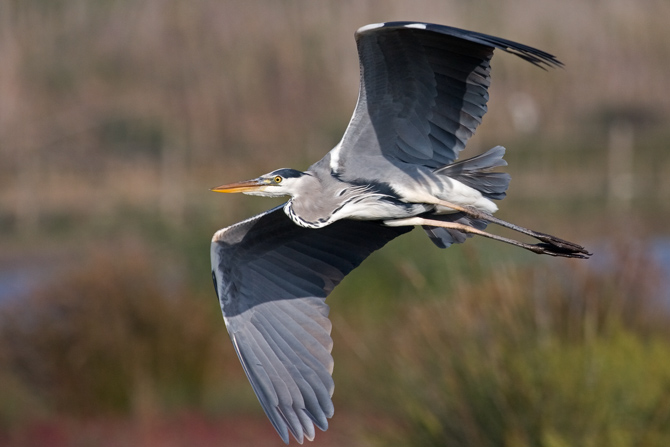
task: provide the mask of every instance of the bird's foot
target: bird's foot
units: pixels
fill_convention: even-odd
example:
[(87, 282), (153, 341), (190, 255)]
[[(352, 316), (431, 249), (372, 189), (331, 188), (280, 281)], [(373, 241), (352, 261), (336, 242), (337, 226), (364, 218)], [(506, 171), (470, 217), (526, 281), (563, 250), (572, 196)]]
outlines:
[[(572, 246), (561, 247), (552, 243), (541, 243), (537, 244), (527, 244), (527, 247), (522, 247), (539, 254), (543, 254), (558, 257), (574, 258), (583, 259), (588, 259), (592, 254), (579, 245), (570, 243)], [(580, 248), (573, 248), (578, 247)]]
[(592, 254), (582, 246), (555, 236), (525, 228), (498, 218), (490, 214), (469, 206), (461, 206), (445, 201), (439, 201), (439, 204), (464, 213), (474, 218), (502, 226), (532, 237), (543, 243), (539, 244), (526, 244), (520, 243), (533, 252), (555, 256), (578, 258), (589, 258)]
[(593, 254), (587, 250), (583, 246), (548, 234), (529, 230), (534, 234), (530, 235), (544, 243), (535, 245), (538, 246), (563, 253), (555, 256), (562, 256), (580, 258), (588, 258)]

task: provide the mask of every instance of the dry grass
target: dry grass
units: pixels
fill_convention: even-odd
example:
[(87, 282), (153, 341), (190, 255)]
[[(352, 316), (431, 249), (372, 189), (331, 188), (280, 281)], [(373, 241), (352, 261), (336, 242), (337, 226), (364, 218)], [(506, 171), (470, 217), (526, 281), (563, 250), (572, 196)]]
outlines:
[[(670, 162), (664, 152), (649, 146), (641, 137), (645, 131), (661, 132), (670, 108), (670, 100), (665, 94), (669, 35), (664, 18), (669, 14), (667, 2), (660, 0), (602, 2), (509, 0), (501, 2), (418, 1), (311, 2), (154, 0), (103, 2), (72, 0), (55, 1), (5, 1), (0, 7), (0, 97), (0, 226), (35, 234), (50, 215), (72, 213), (84, 216), (110, 216), (125, 204), (140, 207), (157, 204), (164, 217), (181, 222), (194, 206), (215, 206), (205, 189), (226, 179), (243, 178), (290, 163), (301, 169), (327, 151), (340, 137), (355, 102), (358, 78), (353, 31), (364, 23), (398, 19), (429, 20), (503, 35), (553, 52), (566, 62), (567, 69), (545, 73), (505, 56), (495, 60), (491, 110), (472, 145), (471, 154), (498, 143), (509, 145), (526, 131), (511, 118), (522, 102), (531, 102), (537, 111), (538, 127), (526, 136), (534, 143), (518, 150), (521, 158), (531, 154), (536, 164), (512, 171), (525, 194), (546, 194), (546, 184), (557, 197), (601, 196), (605, 188), (606, 131), (599, 117), (619, 114), (652, 123), (638, 129), (638, 151), (653, 153), (654, 163), (636, 162), (641, 196), (661, 188)], [(542, 154), (547, 138), (565, 143)], [(651, 186), (646, 184), (651, 169), (653, 173)], [(575, 178), (564, 177), (573, 170)]]

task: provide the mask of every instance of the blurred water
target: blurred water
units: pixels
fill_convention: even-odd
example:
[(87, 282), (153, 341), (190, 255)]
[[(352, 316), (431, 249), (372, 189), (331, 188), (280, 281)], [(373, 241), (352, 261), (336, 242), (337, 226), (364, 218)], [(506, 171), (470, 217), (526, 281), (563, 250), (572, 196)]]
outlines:
[(0, 270), (0, 304), (3, 304), (9, 300), (15, 298), (19, 298), (28, 294), (34, 288), (46, 280), (46, 275), (44, 275), (34, 269), (22, 266), (18, 267)]
[[(53, 266), (49, 267), (45, 265), (24, 265), (0, 268), (0, 304), (25, 296), (35, 289), (47, 283), (53, 276)], [(651, 239), (643, 249), (647, 252), (655, 264), (659, 267), (662, 277), (660, 297), (670, 310), (670, 237), (659, 237)], [(616, 256), (610, 244), (585, 244), (594, 249), (595, 254), (590, 265), (599, 271), (613, 270)]]
[(670, 308), (670, 238), (657, 238), (652, 240), (651, 247), (651, 256), (660, 269), (662, 273), (661, 296), (665, 304)]
[[(659, 298), (662, 304), (670, 311), (670, 237), (654, 237), (636, 247), (631, 245), (630, 249), (637, 250), (633, 255), (633, 259), (638, 256), (643, 257), (650, 261), (658, 268), (658, 272), (660, 276), (659, 293)], [(601, 274), (614, 273), (618, 270), (617, 264), (622, 261), (616, 258), (621, 256), (621, 248), (617, 249), (615, 245), (617, 241), (610, 240), (597, 243), (585, 242), (585, 244), (594, 254), (592, 258), (588, 261), (588, 267)]]
[(666, 273), (670, 276), (670, 238), (661, 238), (655, 239), (652, 243), (652, 255), (654, 259), (663, 270)]

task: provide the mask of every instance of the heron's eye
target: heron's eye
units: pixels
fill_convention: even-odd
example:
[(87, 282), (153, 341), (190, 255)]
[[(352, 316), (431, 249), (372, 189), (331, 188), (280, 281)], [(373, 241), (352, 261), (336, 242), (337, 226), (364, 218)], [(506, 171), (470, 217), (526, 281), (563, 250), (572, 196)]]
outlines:
[(284, 179), (280, 176), (275, 176), (273, 180), (274, 180), (275, 183), (282, 183), (280, 182)]

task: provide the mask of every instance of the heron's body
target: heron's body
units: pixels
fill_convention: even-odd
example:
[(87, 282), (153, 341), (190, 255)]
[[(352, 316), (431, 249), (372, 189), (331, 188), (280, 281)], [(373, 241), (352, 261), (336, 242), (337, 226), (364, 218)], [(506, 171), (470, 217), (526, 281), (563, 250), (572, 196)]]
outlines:
[[(457, 156), (480, 123), (487, 107), (491, 57), (496, 47), (537, 65), (561, 65), (552, 55), (505, 39), (439, 25), (403, 22), (363, 26), (356, 34), (361, 70), (361, 86), (355, 111), (340, 143), (305, 172), (282, 168), (255, 179), (216, 187), (214, 191), (290, 197), (286, 204), (216, 232), (211, 243), (212, 274), (228, 331), (243, 367), (269, 419), (286, 443), (291, 432), (298, 441), (313, 439), (315, 426), (325, 431), (333, 413), (332, 344), (326, 297), (341, 279), (375, 250), (419, 224), (438, 247), (445, 248), (476, 234), (505, 242), (545, 255), (584, 258), (591, 254), (579, 245), (509, 223), (491, 216), (498, 209), (494, 201), (504, 198), (511, 177), (492, 169), (506, 165), (500, 145), (481, 155), (456, 162)], [(482, 231), (492, 222), (541, 240), (540, 244), (528, 244)]]
[(285, 213), (298, 225), (310, 228), (320, 228), (340, 219), (387, 220), (410, 217), (430, 212), (437, 214), (446, 214), (455, 213), (454, 209), (437, 204), (439, 200), (450, 202), (465, 207), (472, 207), (487, 213), (493, 213), (498, 209), (494, 202), (479, 191), (446, 174), (440, 174), (429, 168), (415, 165), (397, 166), (389, 162), (377, 163), (387, 166), (377, 167), (378, 175), (359, 176), (355, 183), (341, 180), (330, 171), (324, 170), (323, 166), (328, 166), (333, 154), (329, 154), (306, 171), (301, 179), (303, 186), (284, 206)]

